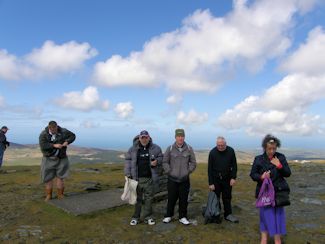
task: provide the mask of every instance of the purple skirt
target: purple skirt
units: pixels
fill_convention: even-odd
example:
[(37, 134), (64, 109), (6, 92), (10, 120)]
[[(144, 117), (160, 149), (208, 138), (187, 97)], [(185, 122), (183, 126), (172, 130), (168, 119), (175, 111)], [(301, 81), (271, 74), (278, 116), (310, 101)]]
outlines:
[(286, 233), (286, 223), (284, 207), (263, 207), (265, 208), (260, 208), (260, 231), (263, 232), (268, 232), (269, 236), (280, 235), (285, 235)]

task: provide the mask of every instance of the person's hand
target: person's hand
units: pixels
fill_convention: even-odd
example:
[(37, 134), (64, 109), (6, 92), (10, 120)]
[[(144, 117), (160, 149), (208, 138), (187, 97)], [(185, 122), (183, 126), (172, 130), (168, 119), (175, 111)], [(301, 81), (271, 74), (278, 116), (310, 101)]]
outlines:
[(275, 156), (271, 161), (271, 163), (277, 167), (279, 167), (277, 166), (281, 164), (278, 158)]
[(270, 178), (270, 171), (267, 171), (263, 173), (261, 177), (262, 181), (263, 180), (266, 178)]
[(62, 147), (67, 147), (68, 146), (68, 142), (65, 141), (62, 145)]
[(62, 148), (62, 144), (53, 144), (54, 149), (55, 148), (60, 149)]
[(158, 161), (156, 160), (152, 161), (151, 162), (151, 166), (155, 167), (156, 166), (157, 166)]
[(215, 191), (215, 187), (212, 183), (212, 185), (209, 185), (209, 190), (211, 191)]
[(235, 179), (231, 179), (230, 182), (230, 186), (234, 186), (236, 184), (236, 180)]

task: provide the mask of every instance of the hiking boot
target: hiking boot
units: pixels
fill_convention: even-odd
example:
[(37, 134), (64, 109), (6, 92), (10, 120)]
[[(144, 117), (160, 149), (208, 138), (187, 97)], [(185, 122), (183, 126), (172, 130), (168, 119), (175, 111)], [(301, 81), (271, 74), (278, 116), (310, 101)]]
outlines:
[(60, 201), (61, 200), (64, 198), (64, 193), (63, 195), (64, 191), (64, 188), (59, 189), (58, 187), (57, 192), (57, 197)]
[(229, 214), (229, 215), (225, 217), (225, 220), (229, 221), (233, 223), (239, 223), (239, 222), (238, 218), (237, 218), (231, 214)]
[(52, 189), (45, 189), (46, 195), (46, 199), (45, 197), (44, 201), (47, 202), (52, 199)]

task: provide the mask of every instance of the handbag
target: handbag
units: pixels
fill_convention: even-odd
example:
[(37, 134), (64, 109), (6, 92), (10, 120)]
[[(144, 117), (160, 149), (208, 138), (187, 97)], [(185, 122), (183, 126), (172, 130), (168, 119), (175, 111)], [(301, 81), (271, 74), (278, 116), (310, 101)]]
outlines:
[(292, 203), (290, 203), (289, 192), (288, 190), (284, 191), (277, 191), (275, 194), (275, 204), (277, 207), (284, 206), (288, 206)]
[(275, 205), (275, 197), (274, 195), (275, 193), (272, 181), (270, 178), (265, 178), (263, 181), (258, 197), (256, 201), (256, 207), (259, 208), (270, 206), (274, 207)]
[(125, 176), (125, 182), (123, 194), (121, 196), (121, 200), (124, 201), (128, 201), (128, 203), (132, 205), (136, 204), (137, 200), (137, 191), (136, 191), (138, 183), (137, 181), (129, 178)]

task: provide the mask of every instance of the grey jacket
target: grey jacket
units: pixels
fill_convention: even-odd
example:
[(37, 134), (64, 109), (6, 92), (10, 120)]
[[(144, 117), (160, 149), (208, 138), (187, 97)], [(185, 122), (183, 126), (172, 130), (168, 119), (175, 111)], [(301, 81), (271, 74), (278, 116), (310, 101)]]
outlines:
[(189, 179), (189, 175), (195, 170), (196, 166), (196, 160), (194, 152), (191, 146), (190, 146), (184, 142), (181, 153), (177, 148), (176, 143), (168, 147), (164, 155), (163, 161), (163, 165), (164, 171), (168, 174), (169, 178), (170, 179), (176, 182), (182, 182), (188, 179)]
[[(132, 178), (133, 179), (138, 180), (138, 174), (137, 155), (139, 147), (139, 138), (137, 135), (133, 140), (133, 145), (128, 151), (125, 155), (125, 165), (124, 172), (126, 176), (131, 176)], [(149, 151), (150, 155), (154, 155), (154, 156), (157, 161), (157, 166), (153, 167), (151, 167), (152, 179), (155, 182), (159, 180), (159, 175), (162, 163), (163, 156), (161, 148), (157, 145), (153, 143), (151, 139), (150, 138), (149, 147)]]

